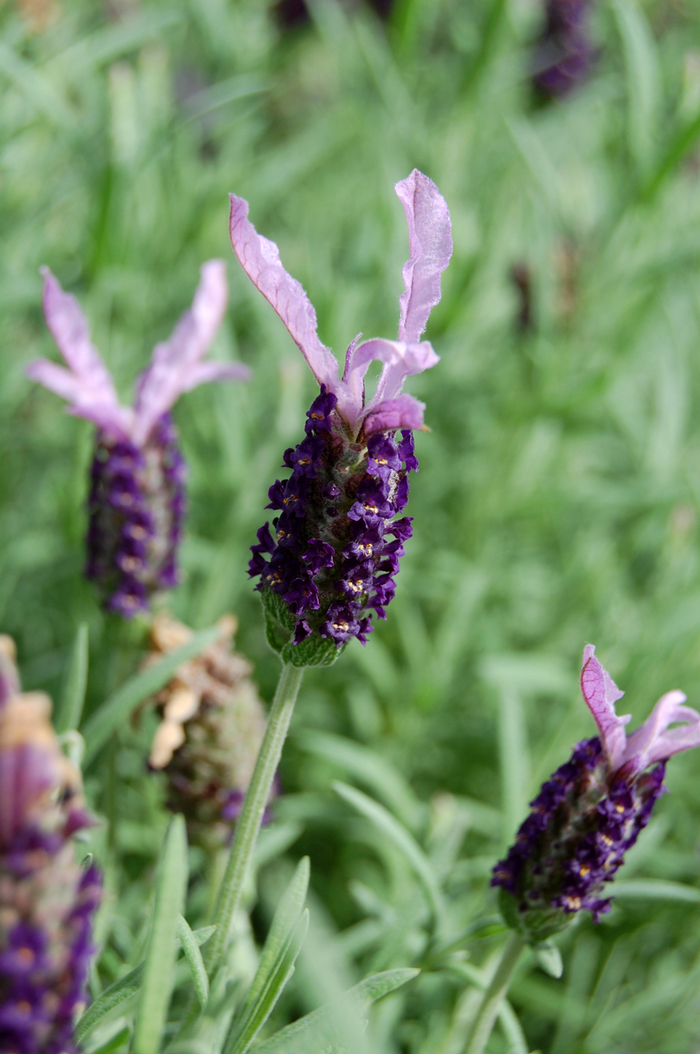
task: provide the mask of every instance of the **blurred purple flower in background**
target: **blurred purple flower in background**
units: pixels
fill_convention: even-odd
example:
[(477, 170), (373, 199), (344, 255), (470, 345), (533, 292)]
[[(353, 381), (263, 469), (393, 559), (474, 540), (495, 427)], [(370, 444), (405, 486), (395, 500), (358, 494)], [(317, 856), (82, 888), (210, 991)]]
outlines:
[(212, 260), (201, 266), (201, 279), (190, 310), (183, 315), (169, 340), (155, 346), (150, 366), (138, 378), (134, 408), (120, 405), (111, 376), (90, 339), (89, 326), (75, 297), (65, 293), (48, 268), (44, 268), (44, 311), (48, 327), (68, 368), (41, 359), (28, 365), (27, 376), (69, 401), (69, 412), (95, 422), (97, 430), (91, 473), (86, 576), (97, 583), (107, 606), (127, 618), (147, 608), (151, 593), (177, 585), (177, 553), (186, 505), (185, 489), (186, 467), (179, 449), (177, 431), (168, 413), (181, 394), (209, 381), (247, 378), (250, 370), (240, 363), (202, 362), (223, 319), (227, 301), (224, 261)]
[(71, 835), (92, 822), (83, 805), (79, 773), (62, 754), (49, 718), (52, 702), (42, 693), (19, 694), (19, 684), (13, 662), (14, 646), (8, 637), (0, 637), (0, 874), (0, 1051), (21, 1054), (72, 1054), (77, 1051), (72, 1039), (74, 1018), (85, 1005), (85, 985), (89, 963), (95, 950), (91, 940), (93, 915), (102, 895), (99, 871), (92, 864), (83, 870), (76, 861)]
[(646, 722), (628, 738), (623, 729), (631, 717), (617, 717), (614, 704), (623, 695), (596, 658), (594, 646), (588, 645), (584, 651), (580, 688), (599, 729), (599, 735), (577, 745), (570, 760), (552, 775), (531, 805), (532, 811), (521, 826), (507, 857), (495, 866), (491, 885), (501, 886), (501, 909), (508, 923), (534, 944), (565, 928), (579, 910), (590, 910), (596, 919), (609, 910), (611, 899), (603, 899), (604, 883), (610, 882), (649, 819), (656, 801), (664, 791), (663, 780), (666, 761), (674, 754), (700, 745), (700, 714), (683, 704), (686, 697), (680, 690), (668, 693), (659, 700)]
[(546, 99), (554, 99), (564, 96), (584, 81), (595, 62), (595, 51), (590, 38), (588, 23), (590, 0), (547, 0), (545, 11), (545, 25), (535, 45), (532, 82), (536, 92)]
[[(440, 276), (450, 260), (452, 245), (448, 207), (434, 183), (416, 169), (395, 187), (409, 222), (410, 257), (403, 269), (405, 290), (401, 297), (398, 340), (375, 339), (360, 343), (360, 335), (348, 346), (342, 377), (335, 356), (318, 338), (316, 315), (300, 283), (284, 271), (276, 244), (257, 234), (248, 218), (248, 202), (231, 195), (231, 242), (241, 265), (281, 318), (319, 383), (320, 393), (307, 413), (306, 438), (283, 456), (292, 477), (271, 486), (269, 508), (281, 514), (273, 520), (274, 537), (268, 522), (259, 530), (249, 574), (260, 577), (270, 642), (286, 660), (301, 665), (331, 662), (351, 636), (364, 643), (372, 627), (367, 611), (374, 610), (381, 619), (395, 592), (394, 578), (405, 540), (411, 535), (410, 518), (394, 519), (408, 504), (408, 473), (418, 468), (411, 431), (422, 428), (424, 405), (401, 390), (405, 379), (436, 365), (438, 358), (429, 342), (420, 340), (432, 308), (441, 300)], [(383, 363), (374, 394), (368, 397), (364, 384), (371, 361)]]

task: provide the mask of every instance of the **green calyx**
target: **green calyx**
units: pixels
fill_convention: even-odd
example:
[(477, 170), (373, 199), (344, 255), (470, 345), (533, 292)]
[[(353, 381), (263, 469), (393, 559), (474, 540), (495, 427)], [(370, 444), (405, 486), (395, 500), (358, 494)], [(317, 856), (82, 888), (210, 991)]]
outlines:
[(576, 915), (548, 905), (538, 908), (531, 908), (521, 912), (518, 899), (501, 887), (499, 891), (498, 900), (499, 909), (507, 925), (522, 936), (530, 946), (536, 947), (547, 941), (553, 936), (567, 929), (573, 922)]
[(283, 662), (299, 667), (315, 666), (320, 667), (330, 666), (338, 659), (345, 646), (338, 648), (334, 640), (323, 638), (316, 633), (296, 645), (293, 640), (296, 621), (284, 600), (270, 588), (264, 587), (261, 594), (265, 619), (267, 641), (272, 649), (279, 654)]

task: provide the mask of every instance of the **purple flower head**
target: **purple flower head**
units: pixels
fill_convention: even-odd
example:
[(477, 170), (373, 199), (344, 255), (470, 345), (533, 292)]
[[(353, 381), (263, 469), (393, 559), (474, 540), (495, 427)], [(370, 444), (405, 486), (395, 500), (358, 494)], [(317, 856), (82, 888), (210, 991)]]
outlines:
[[(623, 730), (630, 717), (618, 718), (613, 704), (623, 695), (595, 657), (595, 648), (589, 644), (584, 651), (580, 687), (601, 734), (576, 746), (571, 758), (552, 775), (531, 804), (532, 811), (520, 828), (508, 855), (494, 867), (492, 885), (501, 887), (500, 906), (506, 921), (534, 945), (566, 927), (579, 910), (590, 910), (595, 920), (609, 909), (611, 901), (604, 898), (605, 883), (610, 882), (651, 815), (655, 802), (664, 791), (663, 781), (665, 762), (675, 753), (700, 745), (700, 713), (682, 705), (686, 697), (679, 691), (668, 693), (658, 702), (647, 721), (628, 738)], [(670, 723), (681, 725), (669, 730)]]
[[(411, 431), (423, 428), (424, 405), (401, 389), (406, 378), (434, 366), (438, 359), (429, 342), (420, 340), (432, 308), (441, 300), (440, 277), (452, 254), (450, 219), (446, 204), (432, 180), (415, 170), (395, 188), (408, 220), (410, 257), (404, 267), (397, 340), (356, 338), (346, 351), (344, 369), (318, 337), (316, 315), (301, 285), (284, 270), (276, 244), (258, 235), (248, 218), (248, 202), (232, 195), (230, 228), (233, 250), (246, 273), (281, 318), (319, 383), (320, 392), (307, 413), (305, 440), (284, 454), (284, 466), (292, 472), (290, 479), (276, 481), (269, 492), (269, 508), (281, 514), (264, 527), (251, 551), (250, 575), (259, 577), (268, 626), (268, 640), (285, 660), (300, 665), (331, 663), (352, 636), (364, 643), (372, 627), (365, 609), (385, 618), (384, 606), (392, 599), (402, 542), (411, 532), (393, 518), (403, 510), (408, 500), (408, 473), (419, 469)], [(375, 392), (369, 398), (364, 385), (368, 368), (374, 360), (383, 364)]]
[(74, 1017), (86, 1001), (85, 984), (90, 960), (95, 950), (91, 941), (92, 918), (101, 896), (100, 875), (92, 865), (84, 872), (76, 862), (70, 834), (92, 822), (82, 804), (79, 774), (62, 754), (49, 719), (51, 701), (41, 693), (22, 693), (18, 689), (0, 710), (0, 1051), (78, 1054), (72, 1039)]
[(42, 358), (27, 366), (27, 376), (69, 401), (69, 412), (95, 422), (97, 429), (90, 488), (86, 575), (98, 584), (106, 606), (126, 618), (147, 609), (151, 593), (177, 584), (176, 555), (186, 508), (185, 489), (186, 469), (169, 411), (181, 394), (211, 380), (246, 379), (250, 372), (243, 364), (202, 361), (221, 324), (227, 301), (224, 261), (210, 260), (201, 267), (201, 279), (190, 309), (183, 315), (169, 339), (155, 346), (150, 364), (137, 381), (134, 407), (121, 406), (111, 377), (91, 339), (88, 324), (75, 297), (65, 293), (48, 268), (44, 268), (44, 312), (49, 329), (67, 366), (60, 366)]

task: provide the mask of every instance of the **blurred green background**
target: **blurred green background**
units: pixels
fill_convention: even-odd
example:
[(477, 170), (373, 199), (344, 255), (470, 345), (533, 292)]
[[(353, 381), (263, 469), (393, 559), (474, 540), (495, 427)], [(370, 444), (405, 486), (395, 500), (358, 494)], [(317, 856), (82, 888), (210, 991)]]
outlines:
[[(283, 764), (278, 821), (301, 833), (287, 854), (311, 853), (313, 886), (337, 929), (377, 919), (378, 931), (346, 930), (349, 970), (411, 964), (412, 952), (403, 909), (417, 895), (405, 872), (328, 787), (339, 774), (393, 801), (418, 837), (444, 855), (444, 883), (460, 926), (495, 908), (487, 883), (489, 867), (508, 843), (538, 785), (593, 728), (576, 688), (582, 645), (593, 641), (638, 724), (664, 690), (680, 687), (700, 706), (700, 424), (700, 8), (693, 2), (600, 0), (591, 11), (597, 61), (591, 77), (566, 99), (536, 106), (527, 77), (543, 12), (539, 0), (395, 0), (387, 19), (370, 9), (316, 0), (292, 27), (264, 0), (92, 0), (6, 0), (0, 11), (0, 307), (0, 628), (16, 637), (24, 685), (57, 693), (76, 626), (84, 618), (90, 625), (92, 707), (136, 665), (128, 634), (103, 616), (81, 574), (91, 425), (65, 415), (60, 400), (23, 378), (28, 360), (56, 354), (41, 316), (39, 266), (46, 263), (79, 299), (123, 395), (191, 299), (202, 261), (216, 255), (229, 261), (231, 307), (213, 354), (251, 364), (250, 384), (207, 386), (184, 397), (174, 412), (191, 472), (188, 535), (181, 556), (187, 579), (171, 600), (175, 615), (200, 629), (231, 609), (241, 619), (237, 645), (253, 660), (264, 697), (271, 699), (278, 665), (266, 648), (260, 607), (246, 576), (247, 555), (286, 447), (299, 440), (314, 381), (279, 320), (241, 272), (227, 242), (227, 191), (248, 197), (257, 229), (278, 242), (284, 264), (303, 284), (317, 310), (321, 338), (341, 354), (356, 333), (394, 337), (407, 243), (405, 220), (392, 185), (416, 166), (436, 181), (452, 212), (455, 252), (427, 332), (442, 361), (407, 387), (428, 406), (409, 509), (415, 527), (389, 614), (364, 650), (354, 641), (333, 669), (308, 673)], [(627, 893), (600, 926), (584, 921), (563, 939), (564, 977), (555, 981), (528, 959), (511, 990), (531, 1051), (684, 1053), (700, 1047), (700, 904), (667, 899), (654, 884)], [(691, 752), (670, 764), (667, 795), (621, 879), (672, 880), (700, 889), (700, 758)], [(104, 789), (100, 768), (87, 776), (95, 806), (132, 832), (111, 842), (127, 922), (140, 908), (128, 884), (146, 879), (155, 853), (146, 825), (165, 821), (154, 786), (125, 747)], [(460, 1054), (457, 1018), (466, 978), (435, 972), (385, 1002), (378, 1026), (387, 1051)], [(531, 324), (523, 328), (514, 266), (531, 284)], [(366, 775), (341, 756), (348, 740), (365, 746)], [(478, 964), (490, 953), (489, 937), (463, 945)], [(297, 992), (278, 1013), (299, 1014), (305, 998)], [(380, 790), (373, 755), (392, 768)], [(519, 1050), (499, 1031), (489, 1050)], [(111, 957), (129, 959), (116, 930)], [(133, 833), (142, 806), (143, 838)]]

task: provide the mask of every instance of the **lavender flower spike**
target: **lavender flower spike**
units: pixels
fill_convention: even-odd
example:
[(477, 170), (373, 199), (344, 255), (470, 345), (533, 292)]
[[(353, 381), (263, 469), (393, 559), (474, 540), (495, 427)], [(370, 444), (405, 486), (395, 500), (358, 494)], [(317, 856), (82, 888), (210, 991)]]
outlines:
[(69, 412), (95, 422), (97, 429), (91, 475), (86, 576), (97, 583), (108, 607), (127, 618), (148, 607), (149, 596), (156, 590), (174, 586), (178, 582), (176, 559), (186, 504), (184, 485), (187, 470), (179, 450), (177, 432), (168, 412), (181, 394), (207, 381), (248, 378), (249, 370), (240, 363), (202, 362), (222, 321), (227, 301), (224, 261), (210, 260), (201, 267), (201, 279), (190, 310), (184, 314), (168, 341), (155, 346), (151, 363), (138, 380), (134, 407), (121, 406), (111, 377), (90, 338), (89, 326), (75, 297), (65, 293), (48, 268), (44, 268), (44, 313), (50, 331), (67, 367), (40, 359), (27, 366), (27, 376), (69, 401)]
[[(623, 695), (595, 657), (595, 648), (589, 644), (584, 651), (580, 683), (583, 695), (601, 734), (576, 746), (571, 759), (554, 773), (531, 804), (532, 811), (521, 826), (507, 857), (495, 866), (491, 885), (499, 886), (501, 910), (508, 924), (534, 945), (566, 927), (580, 909), (591, 910), (595, 921), (610, 908), (611, 899), (602, 899), (605, 882), (610, 882), (651, 815), (656, 800), (664, 792), (663, 779), (666, 761), (674, 754), (700, 745), (700, 713), (683, 705), (686, 696), (677, 690), (662, 697), (645, 723), (628, 738), (623, 728), (631, 718), (616, 716), (615, 703)], [(670, 723), (680, 723), (679, 727), (669, 729)]]
[[(404, 291), (399, 300), (398, 340), (374, 339), (361, 343), (357, 337), (347, 349), (342, 376), (335, 356), (318, 338), (316, 315), (301, 285), (284, 270), (276, 245), (258, 234), (248, 219), (248, 203), (232, 194), (230, 228), (233, 250), (246, 273), (280, 316), (320, 385), (320, 393), (307, 414), (306, 439), (284, 454), (284, 466), (291, 470), (291, 477), (272, 486), (269, 507), (281, 514), (273, 519), (274, 538), (268, 522), (260, 529), (250, 565), (250, 576), (260, 576), (270, 642), (286, 661), (299, 665), (332, 663), (351, 636), (364, 643), (371, 629), (370, 610), (382, 619), (395, 591), (394, 579), (405, 540), (411, 535), (410, 518), (393, 519), (404, 510), (408, 499), (408, 473), (417, 469), (412, 432), (423, 427), (424, 405), (401, 389), (406, 378), (436, 365), (438, 358), (429, 342), (420, 340), (431, 310), (441, 299), (440, 277), (450, 259), (452, 249), (449, 210), (433, 181), (416, 170), (395, 188), (408, 220), (410, 256), (403, 269)], [(366, 371), (374, 360), (383, 364), (374, 395), (368, 397), (365, 388)]]
[(92, 864), (85, 871), (77, 864), (71, 834), (92, 823), (82, 804), (79, 774), (62, 754), (49, 720), (50, 700), (42, 693), (20, 694), (15, 670), (16, 693), (0, 700), (0, 1051), (34, 1054), (78, 1054), (72, 1038), (74, 1018), (86, 1003), (85, 983), (90, 960), (95, 950), (91, 942), (92, 917), (101, 897), (100, 874)]

